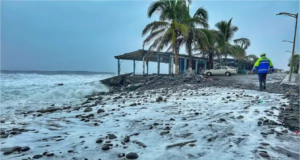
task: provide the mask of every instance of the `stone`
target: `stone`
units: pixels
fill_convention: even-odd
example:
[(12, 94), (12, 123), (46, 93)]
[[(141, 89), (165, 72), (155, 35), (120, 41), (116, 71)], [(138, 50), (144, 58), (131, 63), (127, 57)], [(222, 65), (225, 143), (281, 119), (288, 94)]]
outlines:
[(102, 147), (102, 151), (103, 149), (105, 151), (110, 149), (111, 148), (107, 145), (105, 145)]
[(126, 157), (128, 159), (137, 159), (138, 157), (138, 155), (136, 153), (132, 152), (131, 152), (127, 154)]
[(3, 155), (8, 155), (14, 152), (13, 151), (12, 149), (7, 149), (9, 150), (5, 150), (3, 153)]
[(51, 112), (49, 113), (54, 112), (56, 111), (61, 109), (60, 108), (50, 107), (46, 109), (37, 110), (37, 112), (44, 113)]
[(22, 147), (19, 146), (15, 146), (11, 149), (14, 151), (20, 151)]
[(98, 109), (97, 113), (101, 113), (106, 111), (103, 109)]
[(91, 112), (93, 109), (91, 107), (87, 107), (84, 111), (85, 112)]
[(40, 155), (35, 155), (31, 158), (36, 159), (38, 159), (44, 156)]
[(261, 145), (265, 146), (269, 145), (269, 143), (263, 142), (259, 144), (261, 144)]
[(113, 134), (107, 134), (108, 138), (111, 139), (116, 139), (118, 137)]
[(103, 141), (103, 139), (100, 139), (100, 138), (96, 140), (96, 143), (102, 143)]
[(47, 153), (46, 156), (51, 157), (49, 156), (54, 156), (54, 153)]
[(223, 118), (220, 118), (219, 121), (221, 122), (225, 122), (227, 121)]
[(117, 157), (120, 158), (125, 157), (125, 153), (121, 153), (120, 155), (119, 153)]
[(160, 95), (157, 99), (156, 97), (156, 102), (160, 102), (164, 100), (163, 99)]
[(236, 118), (238, 119), (243, 119), (244, 117), (245, 116), (241, 115)]
[(128, 143), (130, 141), (130, 137), (129, 136), (125, 136), (123, 141), (126, 143)]
[(262, 157), (267, 157), (268, 159), (269, 155), (266, 153), (262, 153), (264, 152), (258, 154)]
[(171, 131), (164, 131), (159, 134), (162, 135), (162, 136), (167, 134)]
[(0, 138), (8, 138), (8, 134), (4, 134), (6, 135), (1, 135)]

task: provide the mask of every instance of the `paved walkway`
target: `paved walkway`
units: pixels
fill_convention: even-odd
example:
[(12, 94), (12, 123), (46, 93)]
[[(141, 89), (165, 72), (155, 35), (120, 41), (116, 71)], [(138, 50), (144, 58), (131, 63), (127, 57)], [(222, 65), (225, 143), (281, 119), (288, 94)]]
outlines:
[(289, 81), (289, 74), (287, 74), (285, 78), (283, 80), (281, 84), (294, 85), (299, 85), (300, 84), (299, 80), (300, 80), (299, 76), (300, 78), (300, 74), (292, 74), (291, 79), (291, 81)]

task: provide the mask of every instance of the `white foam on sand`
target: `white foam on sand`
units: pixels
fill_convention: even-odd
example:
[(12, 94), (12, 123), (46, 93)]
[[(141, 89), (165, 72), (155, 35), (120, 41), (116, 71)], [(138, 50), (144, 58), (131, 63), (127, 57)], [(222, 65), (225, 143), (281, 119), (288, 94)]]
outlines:
[[(30, 131), (1, 140), (1, 147), (26, 146), (30, 146), (30, 150), (21, 154), (1, 155), (1, 160), (20, 159), (30, 157), (37, 154), (41, 154), (46, 151), (56, 154), (52, 157), (47, 157), (46, 159), (80, 159), (86, 158), (93, 160), (121, 160), (116, 156), (121, 153), (125, 153), (134, 152), (138, 154), (140, 160), (169, 160), (202, 159), (200, 160), (263, 159), (259, 155), (260, 151), (267, 151), (268, 155), (273, 159), (284, 159), (286, 160), (293, 159), (285, 154), (279, 153), (270, 148), (279, 146), (297, 153), (299, 150), (299, 136), (291, 132), (278, 136), (275, 134), (270, 134), (265, 137), (260, 132), (267, 132), (271, 129), (266, 125), (260, 126), (257, 125), (258, 119), (263, 117), (277, 121), (276, 116), (280, 112), (275, 109), (271, 110), (271, 106), (279, 108), (283, 103), (288, 103), (287, 99), (283, 99), (281, 95), (262, 92), (224, 88), (206, 88), (197, 90), (184, 90), (181, 92), (169, 90), (167, 95), (159, 90), (151, 91), (146, 91), (139, 96), (132, 92), (133, 98), (124, 98), (115, 100), (105, 100), (120, 95), (110, 96), (104, 96), (103, 101), (108, 104), (93, 107), (93, 111), (85, 114), (93, 113), (95, 118), (88, 122), (84, 122), (74, 116), (80, 114), (84, 114), (83, 109), (70, 112), (65, 111), (46, 114), (40, 117), (36, 117), (28, 116), (19, 120), (24, 123), (29, 123), (26, 128), (31, 129), (35, 129), (38, 133)], [(109, 132), (116, 135), (116, 139), (110, 140), (114, 147), (107, 151), (102, 151), (101, 149), (106, 140), (101, 144), (96, 143), (97, 138), (104, 138)], [(179, 147), (172, 147), (167, 150), (167, 145), (195, 140), (194, 147), (189, 144)], [(129, 147), (125, 149), (121, 143), (125, 135), (131, 135), (135, 133), (140, 133), (129, 138), (132, 140), (124, 145)], [(167, 98), (167, 102), (154, 102), (158, 96), (163, 96), (163, 98)], [(144, 148), (132, 142), (135, 140), (143, 143), (148, 147)], [(162, 135), (161, 134), (168, 125), (171, 128), (169, 133)], [(267, 146), (262, 146), (266, 149), (258, 149), (262, 141), (270, 144)], [(5, 124), (1, 127), (9, 128), (21, 126)], [(285, 128), (276, 125), (275, 131), (280, 131)], [(103, 108), (106, 112), (97, 114), (99, 108)], [(129, 105), (133, 103), (142, 103), (134, 107)], [(74, 150), (76, 153), (68, 153), (67, 150)], [(272, 111), (275, 115), (266, 115)], [(99, 126), (93, 126), (95, 122), (99, 123)], [(222, 117), (226, 121), (219, 121)], [(238, 120), (237, 116), (244, 117)], [(60, 141), (54, 141), (59, 139), (64, 139)], [(83, 135), (85, 138), (78, 138)], [(153, 124), (158, 122), (158, 126)], [(245, 109), (246, 105), (250, 108)], [(243, 95), (250, 95), (251, 97)]]

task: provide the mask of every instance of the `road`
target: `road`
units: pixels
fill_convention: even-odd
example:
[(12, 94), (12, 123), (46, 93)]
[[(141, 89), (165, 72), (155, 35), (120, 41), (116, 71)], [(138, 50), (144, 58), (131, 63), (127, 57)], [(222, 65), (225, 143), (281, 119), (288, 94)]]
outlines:
[[(258, 86), (259, 84), (258, 79), (258, 75), (256, 74), (252, 74), (254, 75), (233, 75), (229, 77), (227, 76), (212, 76), (213, 79), (216, 80), (224, 81), (228, 83), (248, 84), (253, 84)], [(276, 73), (272, 74), (268, 74), (267, 77), (267, 83), (280, 83), (285, 78), (287, 74), (283, 73)]]

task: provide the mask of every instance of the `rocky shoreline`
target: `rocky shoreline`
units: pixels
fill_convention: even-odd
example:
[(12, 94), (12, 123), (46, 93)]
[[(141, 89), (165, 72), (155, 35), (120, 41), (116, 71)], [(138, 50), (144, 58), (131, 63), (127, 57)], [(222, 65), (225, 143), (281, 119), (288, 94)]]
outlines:
[(253, 91), (256, 87), (250, 84), (246, 85), (223, 80), (217, 78), (191, 75), (183, 75), (179, 77), (155, 76), (139, 78), (126, 78), (113, 83), (122, 85), (112, 85), (109, 93), (99, 93), (87, 96), (80, 104), (73, 106), (53, 106), (41, 110), (24, 112), (20, 115), (20, 121), (11, 122), (1, 119), (1, 159), (38, 159), (47, 157), (47, 159), (68, 159), (72, 160), (87, 159), (116, 160), (139, 159), (192, 159), (212, 157), (219, 159), (218, 154), (223, 155), (223, 159), (239, 158), (244, 159), (264, 158), (273, 159), (299, 159), (299, 136), (293, 132), (299, 130), (299, 107), (298, 103), (299, 97), (299, 90), (297, 86), (281, 86), (277, 83), (269, 84), (268, 92), (259, 92)]

